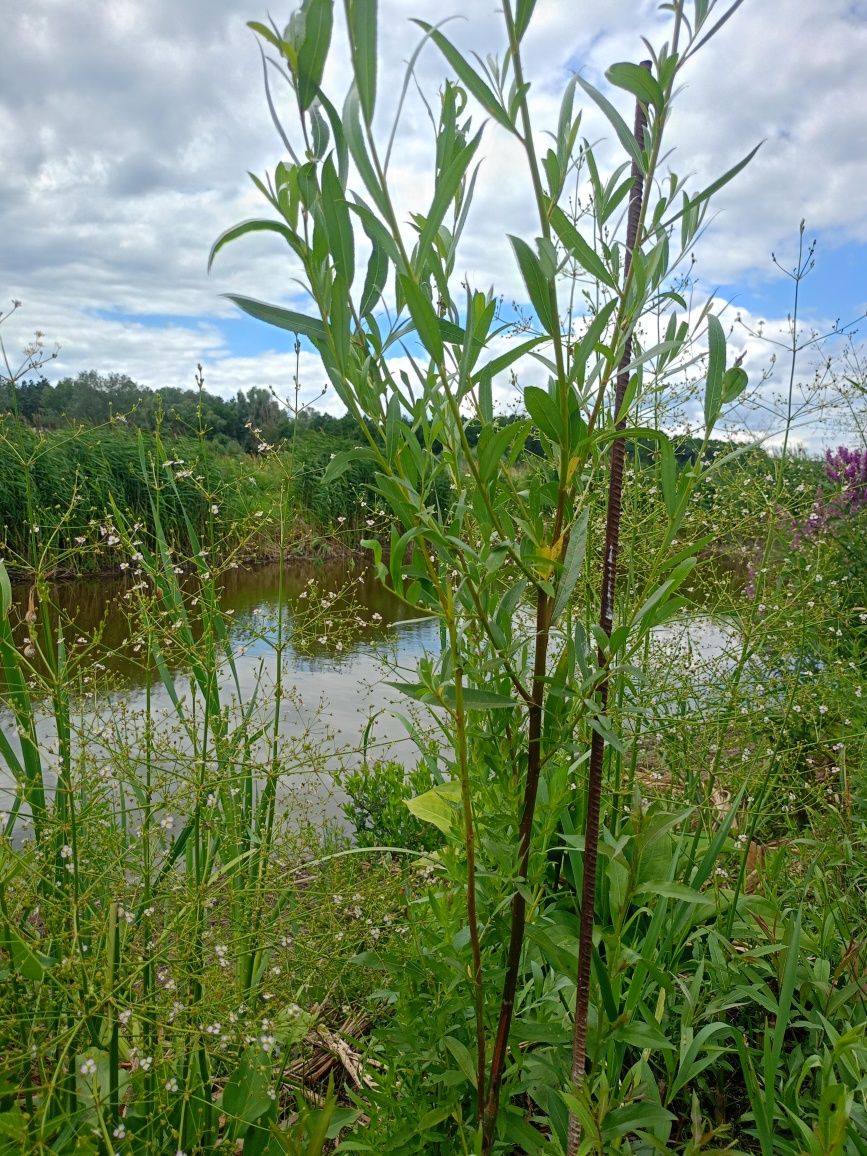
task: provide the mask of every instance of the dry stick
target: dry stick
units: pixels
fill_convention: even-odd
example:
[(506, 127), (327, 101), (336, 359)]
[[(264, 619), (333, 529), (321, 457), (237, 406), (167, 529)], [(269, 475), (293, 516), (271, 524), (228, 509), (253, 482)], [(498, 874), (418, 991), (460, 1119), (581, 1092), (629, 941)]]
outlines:
[[(576, 1000), (571, 1074), (573, 1086), (579, 1089), (585, 1076), (588, 1009), (592, 953), (601, 797), (605, 740), (597, 729), (593, 729), (588, 778)], [(611, 636), (618, 557), (625, 450), (624, 438), (619, 437), (612, 443), (601, 593), (600, 626), (606, 637)], [(627, 281), (637, 237), (644, 190), (643, 175), (637, 163), (633, 160), (624, 267)], [(629, 380), (628, 367), (632, 357), (632, 336), (630, 332), (626, 342), (616, 382), (614, 410), (617, 430), (625, 429), (626, 415), (621, 412)], [(576, 1156), (581, 1137), (581, 1125), (576, 1115), (570, 1111), (568, 1130), (567, 1156)], [(636, 100), (634, 133), (639, 144), (643, 144), (646, 125), (646, 109)], [(606, 669), (598, 689), (598, 702), (601, 715), (607, 710), (609, 677)], [(606, 665), (606, 656), (600, 646), (597, 660), (603, 670)], [(641, 67), (651, 70), (651, 61), (643, 61)]]

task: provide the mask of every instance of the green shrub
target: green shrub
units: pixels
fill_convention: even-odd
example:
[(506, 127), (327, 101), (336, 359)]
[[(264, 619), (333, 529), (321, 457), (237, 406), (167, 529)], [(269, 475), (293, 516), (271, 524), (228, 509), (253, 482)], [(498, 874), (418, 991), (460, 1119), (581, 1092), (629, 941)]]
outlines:
[(396, 760), (377, 760), (371, 763), (365, 762), (360, 768), (341, 772), (337, 777), (338, 784), (348, 796), (348, 801), (342, 805), (342, 812), (352, 825), (357, 845), (364, 847), (386, 846), (423, 851), (433, 850), (442, 840), (436, 828), (419, 820), (407, 807), (406, 801), (431, 789), (437, 781), (424, 761), (409, 771)]

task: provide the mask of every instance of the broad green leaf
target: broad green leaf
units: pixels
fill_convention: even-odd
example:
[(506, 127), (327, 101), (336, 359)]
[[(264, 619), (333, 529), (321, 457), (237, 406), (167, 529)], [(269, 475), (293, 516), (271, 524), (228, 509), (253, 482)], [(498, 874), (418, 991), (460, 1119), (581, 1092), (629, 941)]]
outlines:
[(344, 278), (347, 287), (351, 286), (355, 269), (354, 236), (344, 190), (341, 185), (332, 159), (330, 155), (323, 163), (321, 181), (321, 200), (331, 253), (337, 273)]
[(270, 1081), (270, 1068), (261, 1049), (249, 1046), (241, 1055), (236, 1068), (229, 1078), (224, 1089), (221, 1104), (222, 1109), (234, 1124), (248, 1126), (261, 1117), (271, 1107), (272, 1101), (268, 1093)]
[(546, 278), (538, 255), (523, 239), (509, 235), (528, 294), (529, 300), (546, 332), (550, 335), (554, 334), (558, 319), (552, 312), (552, 298), (554, 286), (553, 280)]
[(646, 1101), (612, 1109), (605, 1116), (602, 1122), (601, 1134), (604, 1141), (610, 1141), (630, 1134), (639, 1129), (646, 1132), (652, 1129), (667, 1127), (677, 1119), (672, 1113), (658, 1105)]
[(628, 92), (644, 105), (653, 108), (658, 112), (662, 110), (664, 103), (664, 96), (661, 86), (650, 70), (631, 62), (619, 62), (609, 67), (605, 74), (610, 83)]
[(722, 383), (722, 404), (729, 404), (739, 397), (748, 384), (748, 376), (745, 370), (739, 366), (734, 366), (725, 371)]
[(415, 18), (412, 22), (419, 26), (440, 50), (458, 77), (467, 89), (490, 115), (513, 134), (515, 129), (507, 113), (503, 108), (494, 92), (448, 39), (432, 25)]
[(445, 834), (449, 834), (455, 814), (455, 804), (460, 801), (460, 784), (455, 779), (435, 787), (429, 791), (404, 801), (408, 809), (420, 820), (434, 825)]
[(48, 970), (56, 965), (57, 960), (42, 953), (20, 935), (15, 928), (7, 924), (7, 942), (12, 958), (13, 967), (25, 978), (34, 981), (41, 981)]
[(474, 1088), (478, 1086), (478, 1076), (472, 1056), (464, 1043), (453, 1036), (445, 1035), (442, 1040), (455, 1060), (461, 1072)]
[(726, 344), (725, 334), (721, 323), (715, 315), (708, 315), (708, 364), (705, 389), (704, 412), (706, 429), (709, 433), (719, 415), (722, 403), (723, 379), (725, 370)]
[(842, 1084), (831, 1082), (824, 1086), (821, 1093), (817, 1131), (822, 1145), (822, 1156), (843, 1156), (850, 1125), (853, 1097), (851, 1092)]
[(23, 1152), (27, 1151), (28, 1125), (28, 1118), (16, 1104), (10, 1110), (0, 1113), (0, 1140), (14, 1142), (16, 1146), (14, 1150), (6, 1148), (6, 1152)]
[(555, 206), (551, 213), (551, 224), (570, 255), (595, 279), (613, 289), (617, 288), (616, 282), (602, 260), (576, 228), (559, 206)]
[(406, 301), (407, 307), (419, 337), (427, 352), (437, 365), (442, 364), (444, 357), (444, 349), (438, 317), (431, 302), (411, 276), (399, 275), (398, 280)]
[(263, 322), (306, 337), (315, 343), (325, 343), (327, 339), (326, 328), (320, 320), (277, 306), (243, 296), (232, 294), (224, 295), (245, 312)]
[(645, 161), (642, 150), (637, 141), (634, 134), (613, 105), (602, 94), (579, 75), (576, 79), (583, 89), (600, 108), (614, 129), (621, 143), (641, 172), (645, 173)]
[(300, 236), (287, 225), (281, 222), (267, 219), (249, 219), (229, 228), (222, 233), (213, 244), (208, 258), (207, 269), (209, 273), (214, 260), (218, 252), (228, 243), (246, 234), (261, 231), (275, 232), (284, 237), (295, 252), (301, 255), (304, 250), (304, 244)]
[(375, 105), (377, 81), (377, 0), (347, 0), (346, 9), (353, 71), (363, 115), (368, 125), (372, 123)]

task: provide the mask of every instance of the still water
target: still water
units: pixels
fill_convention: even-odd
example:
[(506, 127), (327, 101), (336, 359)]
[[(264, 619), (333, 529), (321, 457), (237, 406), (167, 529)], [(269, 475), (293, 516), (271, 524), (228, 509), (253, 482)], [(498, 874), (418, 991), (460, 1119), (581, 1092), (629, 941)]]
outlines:
[[(255, 700), (264, 725), (273, 717), (278, 660), (274, 646), (282, 634), (280, 733), (289, 753), (294, 791), (304, 780), (309, 803), (320, 802), (328, 816), (337, 811), (329, 773), (337, 764), (358, 763), (363, 740), (372, 758), (379, 751), (412, 757), (407, 700), (385, 684), (387, 679), (410, 679), (421, 654), (439, 650), (439, 629), (432, 619), (409, 619), (407, 606), (381, 586), (367, 565), (343, 561), (339, 563), (292, 562), (282, 568), (276, 564), (229, 571), (222, 580), (221, 606), (228, 624), (236, 672), (224, 666), (220, 679), (221, 697), (231, 714)], [(176, 710), (166, 689), (154, 671), (148, 672), (130, 612), (132, 579), (104, 578), (57, 583), (52, 593), (77, 674), (72, 723), (80, 745), (99, 766), (134, 753), (147, 718), (163, 740), (173, 731), (180, 752), (189, 745), (180, 733)], [(167, 647), (165, 656), (189, 716), (197, 707), (185, 656)], [(13, 615), (19, 647), (27, 648), (26, 614), (33, 606), (29, 587), (15, 586)], [(41, 745), (51, 752), (56, 736), (47, 710), (38, 723)], [(0, 763), (0, 808), (8, 808), (12, 780)], [(10, 714), (0, 706), (0, 726), (17, 747)]]
[[(287, 771), (280, 790), (287, 808), (312, 821), (339, 818), (340, 793), (334, 790), (334, 770), (358, 764), (364, 757), (395, 757), (409, 763), (417, 750), (411, 736), (432, 728), (431, 716), (387, 685), (388, 681), (412, 681), (419, 657), (439, 651), (439, 628), (432, 619), (409, 619), (407, 607), (381, 586), (364, 562), (314, 563), (298, 562), (229, 571), (222, 580), (221, 604), (228, 626), (235, 671), (224, 663), (220, 679), (221, 700), (232, 721), (251, 703), (266, 732), (277, 709)], [(146, 725), (158, 736), (159, 762), (168, 777), (187, 773), (192, 742), (179, 723), (178, 710), (161, 679), (145, 665), (136, 623), (128, 609), (135, 605), (131, 579), (103, 578), (57, 584), (52, 594), (73, 661), (73, 725), (77, 750), (105, 776), (118, 777), (112, 768), (129, 767), (139, 760)], [(698, 612), (655, 633), (645, 669), (657, 712), (673, 692), (663, 684), (661, 671), (682, 670), (694, 690), (710, 685), (736, 638), (730, 627)], [(189, 674), (190, 660), (168, 643), (164, 654), (188, 720), (202, 705)], [(27, 611), (34, 609), (31, 589), (19, 586), (14, 590), (18, 644), (27, 654)], [(49, 768), (57, 736), (47, 709), (37, 724)], [(0, 761), (0, 810), (8, 809), (13, 781)], [(10, 715), (0, 704), (0, 725), (14, 747), (18, 743)], [(268, 734), (264, 733), (256, 752), (267, 763)], [(275, 644), (283, 639), (282, 661), (278, 662)], [(283, 682), (279, 701), (276, 694), (277, 674)]]

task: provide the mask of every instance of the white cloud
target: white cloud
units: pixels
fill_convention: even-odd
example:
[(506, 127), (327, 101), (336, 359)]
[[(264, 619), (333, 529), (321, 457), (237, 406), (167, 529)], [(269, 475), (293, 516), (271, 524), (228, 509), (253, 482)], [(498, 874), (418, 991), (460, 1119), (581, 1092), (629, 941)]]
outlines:
[[(231, 291), (284, 302), (297, 295), (292, 265), (277, 238), (244, 239), (221, 254), (210, 279), (204, 270), (210, 243), (229, 224), (267, 211), (244, 174), (270, 169), (282, 153), (263, 98), (258, 50), (243, 18), (265, 16), (265, 8), (240, 12), (232, 0), (131, 0), (89, 8), (69, 0), (31, 0), (4, 17), (4, 70), (0, 101), (0, 147), (5, 160), (0, 176), (0, 294), (26, 302), (3, 335), (9, 347), (21, 345), (36, 326), (63, 348), (52, 375), (90, 368), (126, 372), (145, 384), (190, 384), (197, 360), (206, 363), (209, 387), (226, 392), (260, 383), (289, 388), (295, 365), (285, 333), (262, 334), (267, 352), (257, 357), (237, 356), (219, 323), (234, 310), (219, 294)], [(838, 246), (867, 241), (867, 69), (867, 4), (862, 0), (826, 0), (819, 10), (798, 0), (755, 0), (743, 7), (688, 71), (671, 126), (672, 166), (704, 185), (764, 137), (766, 143), (751, 166), (717, 200), (718, 215), (697, 248), (702, 284), (760, 285), (771, 276), (770, 249), (790, 249), (800, 220)], [(555, 122), (562, 88), (573, 65), (598, 85), (609, 62), (643, 56), (639, 30), (657, 40), (665, 19), (650, 0), (617, 0), (604, 6), (540, 0), (525, 51), (538, 144)], [(494, 286), (509, 300), (523, 295), (505, 234), (536, 231), (518, 148), (489, 124), (480, 151), (484, 163), (458, 269), (480, 287)], [(410, 15), (439, 21), (450, 9), (430, 0), (388, 0), (380, 5), (380, 63), (377, 132), (386, 137), (406, 62), (418, 39)], [(431, 125), (412, 85), (392, 165), (400, 214), (425, 207), (430, 191)], [(502, 22), (493, 0), (465, 0), (445, 31), (465, 50), (503, 52)], [(445, 68), (430, 44), (420, 56), (417, 79), (433, 102)], [(347, 77), (342, 32), (338, 31), (328, 82), (341, 98)], [(612, 135), (591, 105), (581, 130), (593, 140)], [(317, 386), (322, 372), (309, 365), (304, 378)], [(132, 324), (112, 317), (112, 312), (139, 317)], [(853, 287), (853, 299), (867, 296), (867, 287)], [(601, 157), (612, 155), (611, 143), (601, 144)], [(628, 117), (628, 100), (616, 101)]]

